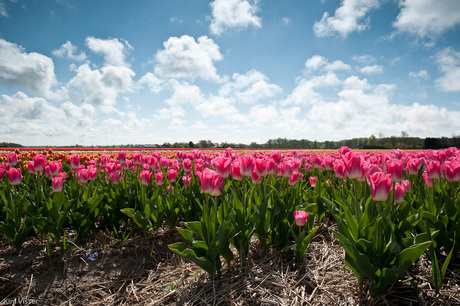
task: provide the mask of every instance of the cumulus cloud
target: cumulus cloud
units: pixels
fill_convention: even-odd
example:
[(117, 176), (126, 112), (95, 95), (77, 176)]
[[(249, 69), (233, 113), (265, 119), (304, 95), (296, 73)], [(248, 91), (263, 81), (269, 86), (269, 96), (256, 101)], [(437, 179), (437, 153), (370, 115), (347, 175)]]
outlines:
[(78, 61), (82, 61), (86, 60), (86, 54), (83, 52), (77, 55), (77, 46), (73, 45), (70, 41), (68, 41), (62, 45), (59, 49), (52, 50), (52, 54), (58, 57), (70, 59)]
[(378, 74), (383, 73), (384, 70), (382, 66), (380, 65), (374, 65), (370, 66), (367, 66), (363, 67), (360, 69), (361, 73), (369, 75), (370, 74)]
[(436, 80), (436, 84), (440, 90), (448, 92), (453, 91), (460, 91), (460, 52), (449, 48), (443, 50), (438, 52), (435, 57), (436, 61), (439, 70), (443, 75)]
[(211, 39), (205, 36), (199, 37), (196, 42), (193, 37), (186, 35), (179, 37), (170, 37), (167, 41), (163, 43), (164, 49), (157, 52), (155, 58), (158, 64), (154, 68), (155, 75), (165, 78), (184, 78), (193, 80), (198, 77), (206, 80), (221, 81), (221, 79), (217, 73), (213, 62), (222, 60), (223, 58), (219, 50), (219, 46)]
[(153, 93), (157, 93), (163, 90), (164, 88), (164, 81), (156, 76), (155, 74), (148, 72), (137, 82), (141, 86), (145, 86)]
[(367, 15), (374, 9), (379, 8), (380, 5), (378, 0), (342, 0), (342, 4), (335, 12), (334, 16), (329, 16), (328, 12), (324, 13), (321, 20), (315, 23), (313, 27), (316, 36), (319, 37), (334, 36), (338, 34), (345, 38), (351, 33), (355, 31), (359, 32), (368, 29), (370, 21)]
[(290, 95), (280, 103), (283, 105), (287, 105), (291, 104), (298, 105), (303, 105), (316, 104), (324, 98), (317, 90), (321, 88), (333, 88), (337, 86), (341, 83), (339, 79), (336, 74), (331, 72), (327, 72), (326, 74), (315, 76), (311, 78), (306, 79), (304, 78), (300, 80), (298, 84), (294, 89)]
[(307, 70), (307, 71), (312, 70), (323, 70), (333, 72), (331, 71), (346, 70), (350, 70), (351, 66), (339, 60), (335, 60), (334, 62), (330, 63), (327, 59), (322, 56), (318, 55), (314, 55), (306, 61), (305, 66)]
[(95, 53), (103, 55), (105, 60), (105, 65), (121, 66), (125, 66), (127, 65), (125, 61), (127, 55), (133, 48), (127, 41), (123, 40), (121, 41), (116, 38), (110, 39), (103, 39), (91, 37), (86, 38), (86, 43), (89, 49)]
[(134, 85), (132, 79), (135, 75), (133, 71), (127, 67), (121, 66), (105, 66), (100, 69), (91, 69), (88, 64), (84, 64), (78, 67), (76, 76), (71, 80), (69, 81), (68, 86), (75, 89), (77, 91), (73, 93), (72, 92), (73, 98), (80, 98), (86, 102), (101, 106), (112, 106), (116, 104), (116, 100), (119, 94), (132, 91)]
[(258, 5), (259, 0), (216, 0), (210, 3), (212, 10), (212, 17), (210, 27), (211, 34), (220, 35), (224, 31), (228, 29), (244, 29), (250, 26), (261, 28), (261, 18), (256, 15), (257, 11), (259, 10)]
[(83, 103), (80, 107), (70, 102), (64, 102), (61, 107), (65, 114), (67, 118), (72, 124), (73, 126), (85, 128), (91, 127), (93, 125), (94, 121), (95, 108), (91, 105), (87, 103)]
[(22, 47), (4, 40), (5, 39), (0, 39), (0, 80), (10, 85), (27, 88), (47, 98), (57, 98), (53, 92), (52, 87), (57, 84), (54, 68), (54, 64), (51, 58), (34, 52), (27, 53)]
[(419, 37), (432, 37), (440, 34), (447, 30), (452, 28), (460, 23), (460, 2), (456, 0), (400, 0), (399, 3), (401, 10), (394, 23), (393, 26), (402, 32), (406, 32)]
[(219, 93), (222, 96), (231, 97), (233, 96), (237, 102), (248, 103), (254, 103), (263, 99), (272, 97), (277, 94), (282, 92), (282, 88), (275, 84), (270, 84), (267, 76), (256, 70), (252, 70), (244, 74), (235, 73), (232, 77), (233, 82), (227, 82), (220, 88)]

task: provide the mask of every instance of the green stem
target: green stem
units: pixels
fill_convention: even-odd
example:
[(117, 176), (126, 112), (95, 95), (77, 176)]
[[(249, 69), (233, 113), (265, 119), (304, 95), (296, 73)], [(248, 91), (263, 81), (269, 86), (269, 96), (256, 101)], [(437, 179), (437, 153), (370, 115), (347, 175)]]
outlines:
[(355, 206), (356, 216), (358, 224), (358, 227), (360, 227), (360, 211), (358, 201), (358, 191), (357, 180), (353, 180), (354, 189), (355, 197)]

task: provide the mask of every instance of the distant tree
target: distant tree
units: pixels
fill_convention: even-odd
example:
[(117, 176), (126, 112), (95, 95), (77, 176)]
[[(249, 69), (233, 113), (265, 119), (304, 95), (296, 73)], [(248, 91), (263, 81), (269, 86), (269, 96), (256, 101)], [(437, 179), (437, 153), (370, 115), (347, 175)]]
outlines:
[(372, 134), (369, 138), (368, 140), (368, 144), (369, 146), (373, 146), (377, 145), (377, 140), (375, 136), (375, 135)]
[(404, 131), (401, 131), (401, 136), (402, 138), (406, 138), (410, 136), (409, 135), (408, 132)]
[(194, 148), (195, 146), (193, 142), (194, 141), (190, 141), (188, 145), (190, 149), (191, 148)]

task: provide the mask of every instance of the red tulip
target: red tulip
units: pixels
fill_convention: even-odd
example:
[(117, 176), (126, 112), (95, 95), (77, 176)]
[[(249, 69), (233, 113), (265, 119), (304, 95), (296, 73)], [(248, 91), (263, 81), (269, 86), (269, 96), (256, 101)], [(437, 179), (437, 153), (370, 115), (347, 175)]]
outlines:
[(309, 214), (304, 211), (294, 211), (294, 216), (295, 222), (297, 226), (304, 226), (306, 222), (308, 215)]
[(118, 154), (118, 158), (117, 156), (118, 161), (122, 164), (125, 164), (127, 160), (126, 153), (126, 151), (119, 151)]

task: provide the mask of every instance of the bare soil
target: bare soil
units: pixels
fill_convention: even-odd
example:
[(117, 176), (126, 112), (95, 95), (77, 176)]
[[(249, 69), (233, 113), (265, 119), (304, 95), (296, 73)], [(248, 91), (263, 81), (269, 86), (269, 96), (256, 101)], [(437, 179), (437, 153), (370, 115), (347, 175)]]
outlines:
[[(460, 264), (451, 264), (446, 274), (443, 290), (437, 296), (432, 285), (431, 265), (428, 254), (424, 254), (408, 271), (406, 277), (396, 282), (379, 298), (373, 299), (367, 295), (361, 302), (358, 297), (357, 281), (350, 269), (344, 265), (344, 252), (329, 229), (336, 225), (325, 217), (323, 224), (309, 247), (304, 265), (297, 265), (293, 254), (282, 252), (274, 247), (263, 251), (255, 238), (251, 246), (251, 251), (246, 267), (241, 267), (237, 257), (229, 268), (224, 266), (221, 279), (212, 282), (206, 273), (193, 263), (171, 252), (166, 245), (183, 239), (176, 231), (164, 231), (146, 238), (139, 234), (123, 242), (102, 232), (89, 235), (86, 240), (77, 242), (78, 248), (69, 244), (69, 250), (64, 252), (54, 247), (49, 257), (46, 251), (46, 243), (35, 237), (30, 238), (18, 254), (4, 238), (0, 238), (0, 304), (7, 304), (68, 305), (358, 305), (460, 305)], [(96, 261), (91, 261), (86, 255), (95, 251), (99, 253)]]

